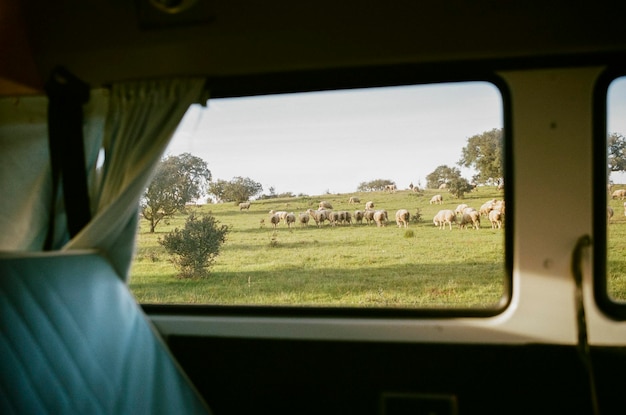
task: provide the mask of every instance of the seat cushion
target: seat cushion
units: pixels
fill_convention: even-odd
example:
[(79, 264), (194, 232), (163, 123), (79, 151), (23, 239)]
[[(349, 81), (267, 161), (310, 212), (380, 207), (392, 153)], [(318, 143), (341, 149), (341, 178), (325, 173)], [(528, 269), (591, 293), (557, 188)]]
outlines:
[(208, 409), (170, 354), (167, 348), (129, 292), (127, 287), (104, 258), (93, 252), (76, 254), (59, 253), (6, 257), (0, 257), (0, 413), (39, 414), (206, 414)]

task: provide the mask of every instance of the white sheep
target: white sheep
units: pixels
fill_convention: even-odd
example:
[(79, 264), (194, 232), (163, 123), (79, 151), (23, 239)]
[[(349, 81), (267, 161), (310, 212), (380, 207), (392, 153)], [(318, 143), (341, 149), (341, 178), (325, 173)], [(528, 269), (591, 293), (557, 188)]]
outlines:
[(388, 220), (388, 216), (386, 210), (378, 210), (374, 212), (373, 218), (378, 227), (382, 227), (386, 226)]
[(251, 202), (240, 202), (239, 205), (240, 211), (246, 209), (244, 210), (249, 210), (250, 206), (251, 206)]
[(399, 227), (403, 227), (407, 228), (409, 223), (410, 215), (409, 211), (406, 209), (400, 209), (396, 212), (395, 217), (395, 219), (398, 226)]
[(349, 198), (348, 203), (351, 204), (360, 203), (360, 198), (356, 197), (355, 197), (354, 196)]
[(374, 208), (374, 204), (373, 201), (370, 201), (366, 202), (365, 206), (365, 210), (372, 210)]
[(429, 203), (432, 204), (443, 204), (443, 199), (442, 195), (438, 194), (432, 197)]
[(284, 218), (285, 222), (289, 228), (290, 228), (293, 223), (294, 225), (296, 221), (296, 217), (294, 213), (293, 212), (289, 212), (291, 213), (286, 214)]
[(366, 209), (363, 213), (363, 219), (365, 219), (368, 225), (373, 221), (374, 221), (374, 214), (376, 211), (372, 209)]
[(352, 213), (348, 211), (342, 211), (341, 214), (343, 216), (343, 220), (342, 223), (347, 224), (351, 224), (352, 222)]
[(467, 204), (459, 204), (455, 210), (455, 214), (457, 214), (462, 215), (464, 210), (469, 207), (468, 206)]
[(493, 206), (493, 210), (499, 210), (503, 216), (505, 213), (505, 201), (503, 200), (498, 200), (494, 202)]
[(480, 214), (488, 217), (490, 211), (492, 211), (494, 207), (495, 202), (495, 198), (491, 200), (486, 202), (480, 207), (479, 212)]
[(272, 225), (275, 229), (280, 222), (280, 220), (281, 220), (279, 215), (277, 214), (271, 214), (270, 218), (270, 222)]
[(611, 197), (614, 199), (624, 200), (626, 197), (626, 189), (618, 189), (613, 192)]
[(318, 227), (322, 225), (323, 225), (324, 221), (328, 220), (327, 211), (323, 210), (316, 210), (308, 209), (306, 212), (312, 217)]
[(357, 223), (362, 223), (364, 216), (364, 215), (363, 211), (359, 210), (356, 210), (353, 215), (354, 217), (354, 221)]
[(490, 219), (492, 229), (500, 229), (502, 226), (502, 213), (498, 210), (491, 210), (489, 213), (489, 221)]
[(439, 229), (445, 229), (445, 224), (449, 225), (450, 231), (452, 228), (452, 223), (456, 223), (456, 214), (451, 210), (447, 209), (445, 210), (441, 210), (434, 216), (433, 221), (434, 225), (439, 227)]
[(474, 210), (469, 210), (472, 208), (466, 208), (464, 212), (462, 213), (461, 220), (459, 224), (459, 228), (467, 228), (468, 225), (470, 225), (475, 229), (480, 229), (480, 215), (478, 211)]
[(319, 204), (318, 208), (319, 210), (324, 209), (333, 209), (333, 207), (330, 202), (326, 201), (320, 201)]
[(340, 222), (340, 216), (339, 212), (335, 211), (327, 211), (327, 217), (331, 225), (332, 226), (336, 226), (337, 223)]
[(307, 213), (300, 213), (298, 219), (301, 226), (308, 226), (308, 223), (310, 219), (310, 215)]

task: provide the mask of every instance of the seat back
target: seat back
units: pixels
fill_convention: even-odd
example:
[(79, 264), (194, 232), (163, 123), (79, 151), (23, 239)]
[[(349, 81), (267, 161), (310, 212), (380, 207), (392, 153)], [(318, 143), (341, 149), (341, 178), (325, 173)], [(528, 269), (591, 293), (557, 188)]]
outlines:
[(25, 255), (4, 255), (0, 257), (0, 413), (5, 414), (206, 414), (210, 411), (168, 351), (167, 347), (106, 259), (93, 252), (76, 253), (37, 253)]

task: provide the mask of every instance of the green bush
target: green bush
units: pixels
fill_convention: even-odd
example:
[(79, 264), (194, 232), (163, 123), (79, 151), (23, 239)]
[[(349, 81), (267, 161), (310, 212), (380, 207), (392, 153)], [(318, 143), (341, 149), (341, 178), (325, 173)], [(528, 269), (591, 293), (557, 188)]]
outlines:
[(172, 261), (180, 273), (179, 278), (208, 277), (210, 267), (219, 253), (221, 246), (226, 241), (226, 236), (230, 229), (227, 225), (222, 225), (210, 214), (202, 215), (198, 218), (195, 213), (191, 213), (186, 220), (185, 227), (181, 230), (175, 229), (158, 241), (172, 257)]

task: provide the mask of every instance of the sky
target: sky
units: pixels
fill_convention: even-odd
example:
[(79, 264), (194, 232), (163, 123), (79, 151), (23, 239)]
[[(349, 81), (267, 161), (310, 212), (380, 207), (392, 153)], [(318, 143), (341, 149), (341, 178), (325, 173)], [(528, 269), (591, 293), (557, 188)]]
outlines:
[[(426, 176), (442, 165), (460, 168), (462, 176), (470, 180), (475, 172), (457, 165), (469, 137), (503, 126), (502, 97), (495, 86), (486, 82), (463, 83), (365, 89), (209, 100), (207, 107), (195, 105), (188, 110), (166, 152), (167, 156), (190, 152), (206, 161), (214, 179), (228, 180), (238, 176), (247, 177), (262, 184), (264, 194), (268, 194), (271, 186), (277, 194), (288, 192), (312, 195), (355, 192), (360, 183), (378, 179), (392, 180), (402, 190), (411, 184), (426, 186)], [(626, 116), (609, 115), (615, 125), (609, 125), (609, 131), (626, 131), (622, 123)], [(625, 113), (626, 82), (621, 82), (614, 95), (621, 98), (621, 115)]]
[[(626, 77), (621, 77), (611, 83), (607, 95), (607, 133), (619, 133), (626, 137)], [(610, 178), (614, 183), (626, 184), (626, 173), (622, 172), (617, 173), (611, 173)]]

